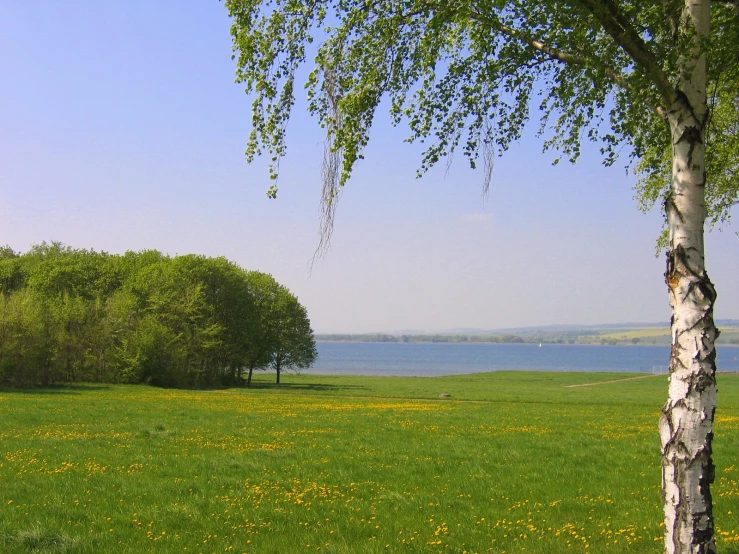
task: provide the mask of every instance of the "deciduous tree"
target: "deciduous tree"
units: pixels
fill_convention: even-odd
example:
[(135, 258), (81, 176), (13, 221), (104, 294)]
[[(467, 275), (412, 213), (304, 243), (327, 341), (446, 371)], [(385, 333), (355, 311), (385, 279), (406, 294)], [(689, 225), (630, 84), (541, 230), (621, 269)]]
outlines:
[(281, 372), (288, 370), (296, 370), (310, 367), (317, 358), (314, 336), (306, 310), (289, 290), (275, 281), (271, 276), (260, 272), (248, 272), (247, 277), (260, 314), (263, 335), (253, 358), (254, 364), (249, 367), (248, 383), (250, 384), (253, 369), (259, 369), (270, 367), (276, 371), (276, 384), (280, 383)]
[(226, 259), (192, 255), (170, 258), (152, 250), (118, 256), (69, 248), (60, 243), (42, 244), (19, 256), (7, 246), (0, 250), (0, 385), (31, 386), (80, 381), (147, 383), (169, 386), (203, 386), (240, 384), (244, 369), (265, 368), (275, 363), (278, 370), (305, 367), (315, 359), (311, 329), (304, 309), (288, 291), (267, 275), (246, 271)]

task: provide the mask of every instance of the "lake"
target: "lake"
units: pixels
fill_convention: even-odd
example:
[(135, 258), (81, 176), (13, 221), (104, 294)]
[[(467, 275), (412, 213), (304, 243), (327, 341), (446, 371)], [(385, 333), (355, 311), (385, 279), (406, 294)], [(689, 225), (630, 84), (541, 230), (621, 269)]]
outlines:
[[(574, 345), (496, 344), (403, 343), (317, 342), (319, 358), (312, 368), (302, 372), (310, 374), (388, 375), (407, 376), (436, 376), (507, 370), (623, 372), (638, 372), (651, 373), (654, 366), (661, 366), (664, 372), (669, 361), (669, 346), (604, 346)], [(717, 360), (719, 371), (739, 371), (739, 347), (719, 347)]]

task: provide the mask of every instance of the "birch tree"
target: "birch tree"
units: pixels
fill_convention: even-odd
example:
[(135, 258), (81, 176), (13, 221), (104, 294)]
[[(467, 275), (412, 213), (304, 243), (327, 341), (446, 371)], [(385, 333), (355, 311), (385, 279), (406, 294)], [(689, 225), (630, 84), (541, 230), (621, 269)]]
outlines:
[[(737, 198), (739, 140), (736, 119), (739, 84), (739, 2), (733, 0), (516, 0), (228, 0), (238, 80), (253, 97), (253, 120), (246, 152), (248, 162), (264, 152), (271, 156), (271, 175), (275, 180), (286, 145), (286, 127), (294, 102), (297, 70), (313, 58), (306, 84), (309, 110), (326, 130), (326, 153), (323, 169), (323, 241), (330, 236), (338, 195), (363, 153), (378, 106), (387, 97), (394, 123), (408, 122), (408, 142), (424, 142), (419, 175), (460, 148), (473, 168), (481, 164), (484, 186), (490, 183), (492, 158), (505, 152), (521, 135), (530, 119), (537, 118), (544, 147), (573, 162), (578, 158), (583, 141), (599, 142), (605, 165), (613, 165), (621, 152), (639, 173), (639, 190), (643, 208), (661, 200), (665, 207), (667, 264), (665, 277), (673, 313), (669, 393), (660, 421), (666, 552), (671, 554), (716, 552), (710, 486), (714, 479), (711, 439), (716, 399), (715, 341), (719, 333), (712, 321), (716, 292), (705, 270), (704, 229), (707, 217), (711, 223), (726, 221)], [(278, 190), (273, 183), (267, 194), (274, 197)]]

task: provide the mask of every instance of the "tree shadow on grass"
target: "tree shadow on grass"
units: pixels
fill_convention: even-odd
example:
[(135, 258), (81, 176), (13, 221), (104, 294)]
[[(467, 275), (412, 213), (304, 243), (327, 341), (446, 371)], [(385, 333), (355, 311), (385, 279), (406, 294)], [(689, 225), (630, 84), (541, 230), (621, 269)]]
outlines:
[(28, 388), (0, 388), (0, 393), (5, 394), (43, 395), (78, 395), (84, 392), (90, 392), (100, 390), (109, 389), (110, 385), (98, 384), (72, 384), (70, 385), (58, 385), (46, 387)]
[(359, 392), (368, 388), (361, 385), (343, 385), (316, 383), (282, 383), (278, 384), (260, 381), (261, 382), (252, 383), (251, 387), (244, 387), (243, 390), (260, 389), (290, 391), (303, 391), (324, 392), (347, 391), (352, 391)]

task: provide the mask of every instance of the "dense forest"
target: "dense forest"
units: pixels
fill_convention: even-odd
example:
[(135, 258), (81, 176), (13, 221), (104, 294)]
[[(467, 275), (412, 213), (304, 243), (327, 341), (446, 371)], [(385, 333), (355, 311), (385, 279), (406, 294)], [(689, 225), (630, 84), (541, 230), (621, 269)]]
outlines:
[(55, 242), (38, 244), (22, 255), (5, 246), (0, 251), (0, 386), (25, 387), (77, 382), (147, 383), (171, 387), (191, 387), (250, 384), (253, 370), (276, 370), (278, 384), (281, 371), (309, 367), (317, 357), (313, 333), (305, 309), (292, 294), (269, 275), (255, 271), (247, 271), (226, 259), (192, 255), (169, 257), (157, 251), (128, 252), (122, 255), (76, 249)]

